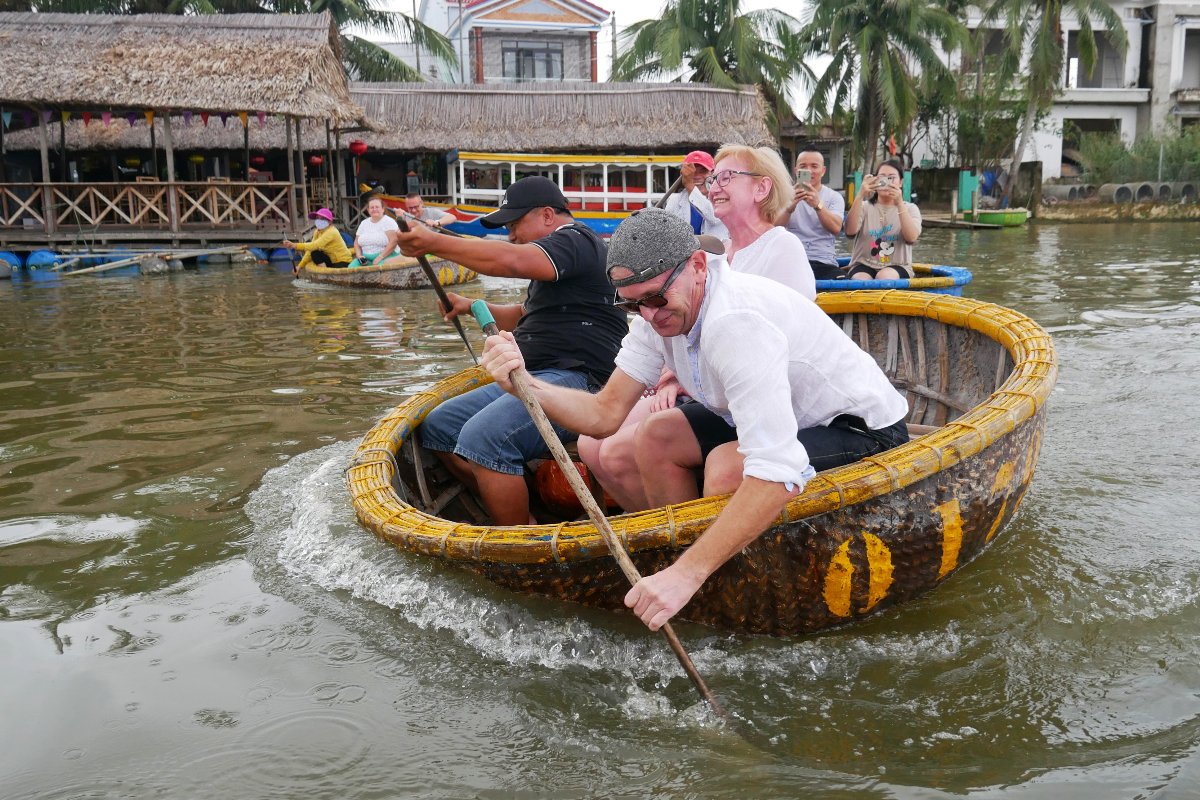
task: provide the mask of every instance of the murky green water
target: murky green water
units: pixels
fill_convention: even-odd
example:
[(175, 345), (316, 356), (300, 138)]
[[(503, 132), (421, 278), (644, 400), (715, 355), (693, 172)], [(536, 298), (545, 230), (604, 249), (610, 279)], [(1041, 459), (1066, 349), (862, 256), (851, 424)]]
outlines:
[[(507, 594), (471, 576), (383, 546), (356, 525), (340, 476), (358, 437), (402, 396), (468, 363), (453, 329), (437, 321), (427, 294), (331, 290), (295, 283), (270, 266), (220, 268), (156, 278), (77, 278), (54, 284), (0, 282), (0, 791), (3, 798), (844, 797), (1182, 798), (1200, 796), (1200, 419), (1195, 398), (1200, 372), (1200, 230), (1181, 224), (1040, 227), (992, 232), (927, 231), (919, 257), (974, 269), (969, 295), (1022, 309), (1055, 334), (1062, 370), (1035, 482), (1017, 519), (991, 549), (932, 594), (860, 625), (801, 640), (731, 637), (686, 624), (679, 629), (700, 670), (727, 706), (755, 722), (754, 746), (710, 726), (664, 642), (623, 617)], [(516, 298), (516, 284), (490, 280), (471, 291)]]

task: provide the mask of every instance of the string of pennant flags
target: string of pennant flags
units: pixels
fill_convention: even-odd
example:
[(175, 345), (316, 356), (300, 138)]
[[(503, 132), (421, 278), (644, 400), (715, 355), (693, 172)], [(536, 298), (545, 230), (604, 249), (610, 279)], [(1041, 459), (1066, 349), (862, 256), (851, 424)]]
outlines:
[[(16, 115), (19, 114), (25, 128), (32, 127), (36, 119), (34, 111), (24, 110), (19, 112), (5, 110), (0, 113), (0, 120), (5, 130), (10, 128)], [(140, 116), (144, 118), (149, 126), (153, 126), (156, 112), (148, 109), (140, 115), (136, 112), (128, 112), (123, 116), (131, 127), (136, 125)], [(197, 115), (206, 128), (209, 124), (211, 113), (206, 111), (197, 113), (190, 111), (182, 111), (181, 116), (185, 126), (191, 126)], [(228, 112), (220, 112), (216, 115), (225, 127), (230, 117), (237, 116), (244, 129), (249, 126), (250, 112), (240, 111), (235, 114)], [(112, 122), (115, 115), (110, 111), (101, 111), (98, 115), (101, 123), (107, 128)], [(84, 111), (78, 114), (86, 127), (98, 116), (93, 112)], [(264, 111), (254, 112), (260, 128), (266, 126), (268, 113)], [(43, 110), (41, 114), (43, 123), (50, 123), (55, 113), (49, 110)], [(60, 111), (59, 115), (63, 123), (68, 122), (75, 113), (70, 111)], [(282, 114), (275, 114), (276, 119), (283, 120), (287, 117)]]

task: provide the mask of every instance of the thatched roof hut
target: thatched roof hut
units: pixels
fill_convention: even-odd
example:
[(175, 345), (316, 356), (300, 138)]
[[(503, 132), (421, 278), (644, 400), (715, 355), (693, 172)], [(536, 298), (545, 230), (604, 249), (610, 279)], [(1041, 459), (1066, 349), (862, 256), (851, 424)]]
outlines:
[(732, 143), (766, 145), (775, 143), (767, 124), (767, 108), (755, 87), (727, 89), (701, 84), (593, 83), (452, 85), (451, 84), (352, 84), (353, 97), (384, 132), (362, 137), (375, 148), (386, 150), (545, 152), (640, 150)]
[(0, 105), (59, 111), (89, 112), (146, 110), (204, 112), (260, 112), (342, 122), (362, 120), (361, 110), (352, 101), (342, 64), (338, 34), (327, 13), (303, 15), (251, 14), (190, 16), (21, 13), (0, 13)]
[[(724, 89), (702, 84), (630, 84), (484, 85), (352, 83), (349, 90), (352, 101), (363, 108), (376, 132), (355, 133), (375, 151), (419, 151), (590, 152), (675, 150), (731, 143), (775, 146), (775, 141), (767, 125), (767, 109), (755, 88)], [(109, 126), (72, 120), (65, 131), (68, 150), (149, 148), (149, 130), (142, 119), (133, 128), (120, 119)], [(173, 120), (176, 150), (241, 149), (242, 127), (236, 116), (225, 123), (213, 116), (205, 127), (196, 117), (186, 126), (178, 117)], [(282, 122), (269, 116), (263, 125), (250, 118), (250, 142), (254, 149), (284, 149), (287, 130)], [(35, 130), (11, 134), (6, 144), (11, 151), (38, 148)], [(311, 121), (303, 138), (308, 148), (323, 149), (325, 140), (324, 126)]]

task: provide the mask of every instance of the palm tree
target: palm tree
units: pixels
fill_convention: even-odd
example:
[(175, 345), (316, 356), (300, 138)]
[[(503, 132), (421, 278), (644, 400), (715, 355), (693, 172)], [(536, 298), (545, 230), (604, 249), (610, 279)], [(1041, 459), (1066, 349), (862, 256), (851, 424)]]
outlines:
[(412, 42), (433, 57), (456, 67), (458, 62), (453, 46), (446, 37), (417, 19), (404, 13), (380, 10), (381, 0), (261, 0), (264, 10), (285, 13), (317, 13), (328, 11), (339, 29), (344, 63), (352, 76), (364, 81), (424, 81), (421, 74), (385, 49), (359, 35), (347, 32), (349, 28), (397, 36)]
[(667, 0), (660, 17), (636, 23), (621, 33), (621, 49), (614, 61), (611, 80), (634, 81), (666, 76), (679, 80), (731, 87), (741, 84), (757, 85), (762, 91), (777, 119), (786, 109), (787, 84), (794, 78), (806, 78), (807, 70), (800, 57), (798, 33), (800, 23), (793, 17), (776, 9), (742, 12), (742, 0)]
[[(1071, 12), (1079, 22), (1078, 42), (1080, 65), (1090, 75), (1096, 63), (1097, 48), (1092, 18), (1101, 22), (1110, 42), (1123, 57), (1128, 47), (1127, 36), (1119, 16), (1104, 0), (994, 0), (985, 13), (981, 27), (1001, 20), (1005, 33), (1007, 66), (1013, 74), (1024, 73), (1023, 87), (1026, 103), (1021, 132), (1014, 150), (1004, 194), (1006, 200), (1014, 186), (1022, 158), (1030, 140), (1036, 116), (1048, 110), (1061, 90), (1066, 47), (1062, 24), (1064, 12)], [(1018, 62), (1027, 54), (1029, 58), (1024, 70), (1017, 70)]]
[(803, 43), (802, 58), (833, 57), (812, 88), (811, 116), (816, 119), (856, 97), (857, 112), (852, 131), (853, 147), (863, 171), (874, 171), (882, 130), (897, 132), (905, 130), (918, 111), (917, 73), (931, 84), (950, 80), (950, 74), (934, 45), (950, 52), (966, 40), (966, 28), (943, 5), (927, 0), (812, 0), (801, 35)]

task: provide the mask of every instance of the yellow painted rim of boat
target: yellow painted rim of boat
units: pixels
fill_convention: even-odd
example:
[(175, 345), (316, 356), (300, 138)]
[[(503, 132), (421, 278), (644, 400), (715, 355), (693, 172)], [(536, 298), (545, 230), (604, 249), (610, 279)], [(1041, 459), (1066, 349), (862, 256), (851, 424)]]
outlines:
[[(1045, 405), (1057, 378), (1058, 365), (1052, 339), (1035, 321), (1012, 309), (967, 298), (901, 290), (857, 291), (820, 294), (818, 304), (830, 314), (884, 314), (925, 318), (976, 331), (996, 341), (1007, 350), (1014, 363), (1005, 382), (985, 400), (946, 426), (881, 455), (818, 474), (785, 508), (776, 524), (822, 514), (905, 488), (977, 454), (1033, 416)], [(453, 522), (426, 514), (399, 499), (390, 482), (394, 468), (393, 455), (428, 413), (444, 400), (492, 380), (477, 366), (438, 383), (435, 389), (410, 397), (381, 420), (365, 435), (345, 475), (359, 521), (381, 536), (412, 551), (454, 560), (541, 563), (595, 557), (606, 552), (599, 534), (589, 521), (553, 525), (492, 527)], [(610, 518), (614, 529), (630, 551), (689, 545), (709, 527), (729, 499), (724, 495)], [(1041, 442), (1034, 443), (1019, 468), (1031, 474)]]

